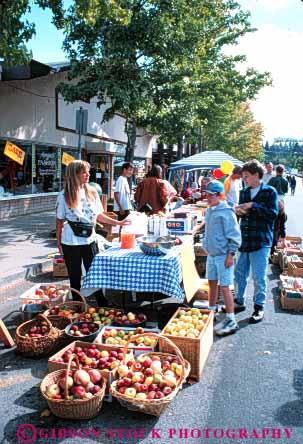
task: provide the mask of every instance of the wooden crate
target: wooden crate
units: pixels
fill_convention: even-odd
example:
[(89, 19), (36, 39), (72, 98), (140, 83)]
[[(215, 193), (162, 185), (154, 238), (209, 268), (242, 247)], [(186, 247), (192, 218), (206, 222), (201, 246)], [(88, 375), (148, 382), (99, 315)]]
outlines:
[[(188, 311), (191, 309), (179, 308), (174, 315), (164, 328), (161, 334), (162, 335), (170, 339), (180, 350), (185, 358), (191, 364), (191, 371), (188, 377), (199, 380), (202, 374), (211, 348), (213, 343), (213, 311), (200, 309), (200, 312), (209, 316), (206, 323), (198, 338), (191, 338), (174, 336), (164, 333), (166, 328), (174, 318), (178, 317), (180, 310)], [(159, 344), (159, 348), (160, 352), (166, 352), (171, 353), (172, 351), (165, 341), (166, 340), (162, 340), (160, 335)]]
[(303, 262), (288, 262), (287, 268), (288, 274), (289, 276), (298, 277), (303, 277)]
[(35, 285), (20, 295), (20, 300), (21, 304), (28, 304), (32, 303), (39, 304), (43, 304), (52, 307), (55, 305), (61, 304), (63, 302), (63, 298), (68, 296), (69, 289), (69, 285), (59, 284), (55, 284), (58, 288), (64, 290), (65, 294), (61, 296), (51, 299), (47, 296), (39, 296), (35, 294), (35, 291), (40, 288), (43, 289), (51, 285), (54, 285), (54, 283), (41, 283)]
[[(59, 357), (63, 357), (64, 352), (73, 347), (78, 347), (87, 348), (93, 344), (82, 341), (74, 341), (59, 351), (48, 359), (48, 373), (54, 372), (54, 371), (67, 368), (67, 363), (54, 362), (54, 358), (55, 359)], [(106, 382), (106, 395), (110, 395), (110, 385), (115, 378), (116, 373), (116, 369), (112, 370), (102, 369), (98, 369), (104, 378)], [(109, 351), (124, 348), (120, 346), (102, 344), (95, 344), (99, 351), (105, 350)], [(127, 361), (134, 358), (133, 352), (129, 349), (127, 356)], [(111, 396), (108, 397), (107, 401), (111, 400)]]
[[(282, 290), (280, 294), (280, 301), (282, 309), (289, 310), (299, 311), (303, 311), (303, 294), (298, 291), (291, 289), (293, 290)], [(299, 297), (291, 297), (289, 296), (294, 296), (294, 295)]]

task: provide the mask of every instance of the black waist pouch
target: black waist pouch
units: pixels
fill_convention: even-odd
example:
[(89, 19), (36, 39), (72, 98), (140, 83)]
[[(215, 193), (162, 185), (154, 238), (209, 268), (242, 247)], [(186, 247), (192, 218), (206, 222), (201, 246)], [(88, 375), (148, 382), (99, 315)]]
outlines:
[(72, 229), (74, 234), (79, 237), (82, 237), (87, 238), (91, 236), (93, 232), (94, 226), (94, 225), (89, 223), (75, 222), (68, 221), (68, 223)]

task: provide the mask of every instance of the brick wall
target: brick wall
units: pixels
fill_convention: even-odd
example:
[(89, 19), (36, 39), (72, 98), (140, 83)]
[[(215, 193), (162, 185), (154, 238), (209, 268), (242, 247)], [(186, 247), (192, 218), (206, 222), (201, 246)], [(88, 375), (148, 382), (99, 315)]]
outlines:
[(46, 194), (33, 195), (23, 196), (16, 196), (5, 199), (0, 199), (0, 220), (6, 220), (13, 217), (44, 211), (51, 210), (55, 208), (58, 193), (48, 193)]

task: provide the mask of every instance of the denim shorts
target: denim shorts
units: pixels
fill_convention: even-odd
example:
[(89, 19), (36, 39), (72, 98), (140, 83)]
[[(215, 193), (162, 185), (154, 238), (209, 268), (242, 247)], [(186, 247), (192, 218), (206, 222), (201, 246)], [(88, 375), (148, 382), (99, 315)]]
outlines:
[(228, 254), (217, 256), (213, 256), (207, 255), (206, 272), (206, 278), (209, 280), (217, 280), (220, 286), (228, 286), (234, 284), (234, 265), (228, 268), (225, 267), (224, 263)]

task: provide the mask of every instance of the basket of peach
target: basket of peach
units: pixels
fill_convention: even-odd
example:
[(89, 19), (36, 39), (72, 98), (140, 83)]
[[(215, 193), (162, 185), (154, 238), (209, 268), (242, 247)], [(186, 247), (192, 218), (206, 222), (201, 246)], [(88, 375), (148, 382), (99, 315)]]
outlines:
[[(134, 360), (123, 361), (123, 364), (118, 367), (117, 371), (119, 378), (111, 384), (111, 392), (121, 405), (132, 411), (136, 411), (155, 416), (159, 416), (178, 393), (189, 374), (190, 370), (190, 364), (183, 357), (180, 351), (169, 339), (165, 338), (173, 352), (171, 353), (165, 353), (155, 352), (142, 354)], [(158, 339), (159, 335), (155, 333), (148, 333), (148, 335)], [(129, 345), (129, 341), (125, 346), (124, 351), (125, 356)], [(134, 335), (131, 340), (135, 340)]]

